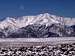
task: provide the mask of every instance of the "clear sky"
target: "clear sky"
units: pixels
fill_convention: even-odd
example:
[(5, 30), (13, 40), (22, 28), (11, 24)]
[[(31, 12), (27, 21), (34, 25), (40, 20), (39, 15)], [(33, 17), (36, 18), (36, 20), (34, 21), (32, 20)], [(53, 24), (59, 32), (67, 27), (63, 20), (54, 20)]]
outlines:
[(30, 15), (34, 15), (46, 12), (48, 12), (52, 14), (54, 14), (60, 16), (71, 17), (75, 17), (75, 0), (0, 0), (0, 18), (3, 18), (9, 16), (17, 16)]

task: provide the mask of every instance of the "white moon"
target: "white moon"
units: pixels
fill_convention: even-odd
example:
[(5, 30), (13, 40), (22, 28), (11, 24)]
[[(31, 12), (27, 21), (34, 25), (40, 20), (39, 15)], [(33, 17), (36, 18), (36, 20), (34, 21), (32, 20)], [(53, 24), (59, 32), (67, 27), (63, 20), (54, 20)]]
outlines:
[(20, 10), (24, 10), (24, 8), (25, 10), (24, 5), (20, 5)]

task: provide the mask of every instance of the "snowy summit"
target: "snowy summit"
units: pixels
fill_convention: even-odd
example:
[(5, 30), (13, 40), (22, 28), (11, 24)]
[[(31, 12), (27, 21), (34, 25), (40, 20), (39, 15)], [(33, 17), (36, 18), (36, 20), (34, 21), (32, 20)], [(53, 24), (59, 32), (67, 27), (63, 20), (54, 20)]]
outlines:
[[(65, 25), (66, 27), (69, 27), (67, 28), (68, 29), (68, 31), (70, 31), (70, 33), (69, 32), (67, 34), (70, 34), (72, 30), (73, 31), (74, 29), (73, 30), (71, 26), (74, 26), (75, 25), (75, 19), (73, 18), (60, 17), (60, 16), (52, 15), (48, 13), (40, 14), (35, 16), (22, 16), (22, 17), (18, 17), (18, 18), (7, 17), (5, 20), (2, 21), (0, 21), (0, 31), (1, 31), (1, 34), (3, 33), (5, 36), (8, 36), (8, 33), (10, 36), (11, 34), (9, 34), (9, 31), (10, 33), (13, 33), (18, 31), (21, 31), (22, 32), (23, 30), (21, 31), (22, 28), (27, 28), (27, 27), (31, 26), (31, 29), (33, 25), (35, 29), (36, 27), (40, 27), (41, 24), (41, 28), (42, 26), (45, 25), (45, 28), (47, 27), (47, 28), (49, 28), (49, 30), (50, 32), (54, 33), (54, 34), (57, 33), (58, 36), (63, 36), (63, 34), (60, 34), (60, 33), (58, 30), (61, 28), (62, 29), (63, 28), (64, 29)], [(54, 27), (58, 27), (59, 29), (54, 29)], [(51, 31), (51, 29), (56, 31), (53, 31), (53, 32)], [(53, 29), (50, 26), (52, 26), (53, 27)], [(67, 32), (65, 28), (65, 31)], [(72, 29), (71, 31), (69, 30)], [(38, 30), (41, 31), (41, 30)], [(63, 26), (61, 27), (61, 26)], [(2, 37), (2, 35), (1, 36)], [(32, 25), (32, 26), (31, 25)], [(35, 26), (36, 25), (36, 26)], [(69, 28), (69, 29), (68, 29)], [(26, 30), (26, 29), (25, 29)], [(46, 30), (46, 29), (45, 30)], [(41, 33), (42, 34), (42, 33)], [(50, 34), (49, 34), (50, 35)], [(3, 37), (4, 37), (4, 36)]]

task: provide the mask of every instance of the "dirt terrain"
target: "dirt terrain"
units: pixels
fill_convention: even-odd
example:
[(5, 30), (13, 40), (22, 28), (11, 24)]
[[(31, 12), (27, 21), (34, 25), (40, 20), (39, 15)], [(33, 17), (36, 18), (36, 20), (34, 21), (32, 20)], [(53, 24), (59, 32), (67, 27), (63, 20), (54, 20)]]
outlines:
[(52, 38), (8, 38), (2, 39), (1, 37), (0, 42), (0, 47), (23, 47), (21, 46), (27, 47), (32, 46), (45, 45), (53, 45), (62, 44), (69, 43), (67, 44), (71, 43), (75, 43), (75, 37), (65, 37), (57, 38), (59, 37), (54, 37)]

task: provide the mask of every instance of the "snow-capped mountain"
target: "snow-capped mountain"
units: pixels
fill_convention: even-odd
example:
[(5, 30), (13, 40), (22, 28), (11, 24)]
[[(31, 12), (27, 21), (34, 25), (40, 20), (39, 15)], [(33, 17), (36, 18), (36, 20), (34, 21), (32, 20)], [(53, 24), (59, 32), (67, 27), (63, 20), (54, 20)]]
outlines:
[(36, 24), (40, 25), (39, 24), (48, 26), (49, 25), (53, 24), (54, 23), (59, 23), (64, 24), (64, 23), (68, 25), (72, 25), (75, 24), (75, 19), (69, 18), (65, 18), (53, 15), (47, 14), (49, 13), (46, 13), (42, 14), (34, 16), (26, 16), (20, 17), (16, 19), (16, 18), (7, 17), (4, 21), (0, 22), (0, 28), (3, 29), (9, 27), (13, 28), (14, 29), (24, 27), (28, 25)]
[[(42, 26), (42, 24), (47, 26), (52, 24), (55, 23), (60, 23), (62, 18), (60, 17), (54, 16), (56, 15), (51, 15), (47, 13), (43, 14), (42, 14), (34, 16), (27, 16), (19, 17), (18, 19), (14, 18), (7, 17), (4, 21), (0, 22), (0, 26), (2, 26), (0, 28), (2, 29), (7, 27), (10, 26), (10, 27), (16, 29), (14, 28), (19, 28), (24, 27), (28, 25), (37, 24), (41, 24)], [(60, 20), (60, 18), (61, 18), (61, 19)]]
[[(41, 14), (34, 16), (24, 16), (16, 18), (8, 17), (4, 20), (2, 21), (0, 21), (0, 33), (1, 31), (0, 36), (3, 37), (1, 36), (5, 37), (6, 35), (6, 37), (11, 36), (9, 37), (13, 36), (13, 37), (17, 35), (19, 35), (16, 37), (20, 37), (18, 36), (22, 34), (22, 37), (24, 34), (24, 37), (28, 37), (29, 35), (26, 34), (30, 34), (32, 33), (35, 32), (33, 35), (37, 35), (38, 38), (39, 36), (42, 37), (45, 37), (43, 36), (41, 35), (38, 36), (38, 35), (40, 31), (40, 34), (46, 35), (44, 34), (48, 35), (46, 37), (55, 36), (55, 37), (58, 36), (63, 36), (64, 35), (65, 36), (71, 34), (71, 31), (72, 33), (74, 29), (71, 29), (73, 28), (69, 26), (75, 25), (75, 19), (73, 18), (59, 17), (61, 16), (52, 15), (48, 13), (43, 13), (45, 14)], [(66, 35), (65, 35), (61, 32), (65, 32)], [(28, 32), (31, 28), (31, 31), (31, 33), (30, 33), (30, 32)], [(65, 27), (66, 25), (66, 29)], [(31, 35), (30, 37), (32, 37)], [(54, 35), (51, 35), (52, 34)]]

